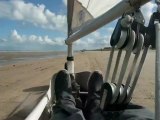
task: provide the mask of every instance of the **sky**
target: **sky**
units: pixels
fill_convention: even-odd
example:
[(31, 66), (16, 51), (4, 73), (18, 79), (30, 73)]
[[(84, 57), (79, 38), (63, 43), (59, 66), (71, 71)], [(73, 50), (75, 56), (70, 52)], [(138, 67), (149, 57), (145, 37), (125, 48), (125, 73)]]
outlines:
[[(67, 11), (66, 12), (67, 7), (66, 0), (0, 0), (0, 51), (58, 51), (62, 51), (66, 50), (65, 40), (67, 37), (67, 19), (66, 15)], [(109, 46), (110, 41), (110, 37), (115, 27), (116, 21), (111, 23), (94, 32), (87, 36), (82, 38), (78, 41), (74, 43), (74, 49), (78, 50), (85, 49), (90, 49), (101, 48)], [(144, 15), (146, 21), (146, 25), (147, 25), (151, 14), (156, 10), (156, 6), (152, 1), (142, 7), (142, 11)]]

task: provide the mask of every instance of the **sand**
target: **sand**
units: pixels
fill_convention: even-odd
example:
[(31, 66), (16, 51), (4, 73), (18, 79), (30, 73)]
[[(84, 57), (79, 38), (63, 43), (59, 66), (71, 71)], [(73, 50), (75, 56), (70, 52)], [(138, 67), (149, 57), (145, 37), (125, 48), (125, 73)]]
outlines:
[[(52, 77), (53, 74), (62, 69), (63, 69), (65, 61), (65, 57), (60, 57), (62, 58), (58, 58), (43, 60), (31, 61), (24, 63), (19, 63), (15, 64), (7, 65), (0, 67), (0, 120), (5, 120), (3, 119), (12, 120), (20, 120), (24, 118), (36, 104), (41, 98), (47, 90), (48, 89), (49, 81)], [(132, 101), (133, 102), (137, 104), (142, 105), (146, 107), (152, 111), (154, 111), (154, 93), (155, 69), (154, 71), (155, 63), (155, 51), (151, 50), (150, 50), (148, 54), (144, 65), (141, 74), (135, 91), (133, 96)], [(100, 70), (104, 73), (109, 56), (109, 52), (100, 52), (102, 51), (97, 52), (93, 51), (95, 52), (81, 52), (76, 54), (75, 57), (75, 71), (78, 72), (86, 70), (92, 71), (95, 70)]]

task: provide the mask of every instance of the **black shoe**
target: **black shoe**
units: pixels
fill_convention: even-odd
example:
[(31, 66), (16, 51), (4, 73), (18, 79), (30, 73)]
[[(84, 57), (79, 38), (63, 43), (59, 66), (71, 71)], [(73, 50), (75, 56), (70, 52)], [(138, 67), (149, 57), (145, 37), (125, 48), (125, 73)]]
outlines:
[(103, 82), (103, 77), (101, 72), (99, 71), (94, 71), (91, 75), (88, 82), (88, 95), (91, 96), (95, 94), (96, 93), (100, 92)]
[(85, 115), (88, 119), (90, 115), (91, 114), (95, 112), (100, 109), (100, 95), (101, 87), (103, 84), (103, 78), (102, 73), (98, 71), (94, 71), (90, 77), (88, 83), (88, 97), (86, 101), (85, 112), (86, 115)]
[(62, 70), (58, 72), (55, 78), (55, 85), (53, 86), (55, 86), (54, 90), (55, 88), (55, 94), (57, 102), (60, 98), (62, 98), (63, 91), (64, 92), (68, 92), (66, 93), (72, 94), (71, 79), (69, 74), (67, 70)]

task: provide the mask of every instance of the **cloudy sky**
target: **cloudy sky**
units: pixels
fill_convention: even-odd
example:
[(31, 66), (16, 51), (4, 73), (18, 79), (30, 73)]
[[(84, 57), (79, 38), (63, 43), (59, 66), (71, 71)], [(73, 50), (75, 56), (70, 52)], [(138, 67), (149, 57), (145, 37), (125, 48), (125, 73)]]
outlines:
[[(9, 51), (15, 50), (26, 51), (37, 51), (60, 50), (66, 50), (66, 46), (64, 42), (65, 39), (67, 34), (67, 29), (66, 6), (66, 0), (10, 0), (0, 0), (0, 50)], [(86, 49), (101, 48), (109, 45), (109, 39), (115, 25), (115, 22), (113, 22), (94, 32), (78, 41), (75, 44), (75, 49)], [(142, 11), (144, 14), (146, 21), (146, 25), (147, 25), (149, 18), (153, 11), (155, 11), (156, 7), (154, 3), (152, 2), (151, 2), (146, 4), (146, 5), (142, 7)]]

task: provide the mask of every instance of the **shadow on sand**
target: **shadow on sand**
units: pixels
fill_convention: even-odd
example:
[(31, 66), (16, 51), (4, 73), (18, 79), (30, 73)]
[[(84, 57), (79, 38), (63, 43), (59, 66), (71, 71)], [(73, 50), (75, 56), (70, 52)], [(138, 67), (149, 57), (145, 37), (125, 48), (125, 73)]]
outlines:
[(49, 87), (49, 85), (45, 85), (45, 86), (31, 87), (33, 88), (24, 89), (23, 92), (36, 92), (43, 91), (47, 91)]
[(29, 93), (20, 104), (16, 107), (15, 108), (8, 116), (7, 119), (4, 120), (24, 120), (27, 116), (40, 101), (42, 99), (49, 87), (50, 86), (45, 85), (47, 86), (42, 86), (34, 87), (22, 90), (24, 91), (22, 92), (29, 92)]

